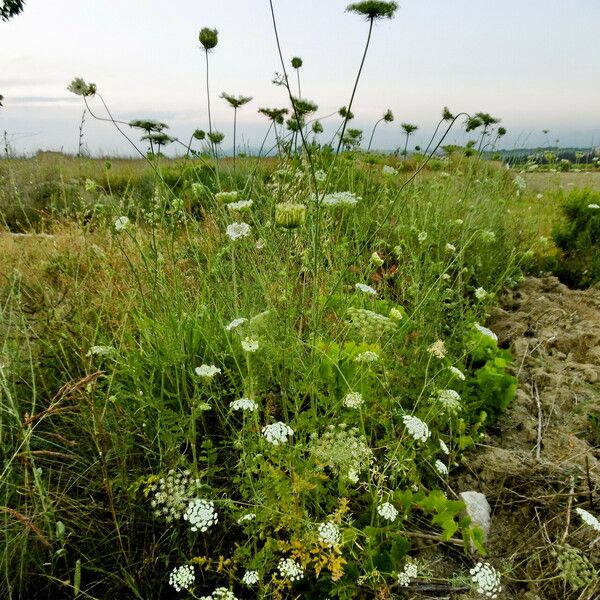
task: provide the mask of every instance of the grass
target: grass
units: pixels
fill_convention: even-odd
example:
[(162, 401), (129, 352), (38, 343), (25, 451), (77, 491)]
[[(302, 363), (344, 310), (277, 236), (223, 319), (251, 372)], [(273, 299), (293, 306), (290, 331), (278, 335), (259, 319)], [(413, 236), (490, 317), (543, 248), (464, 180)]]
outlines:
[[(2, 163), (5, 193), (15, 181), (25, 206), (31, 206), (42, 181), (21, 185), (34, 169), (41, 180), (58, 182), (58, 197), (72, 194), (64, 205), (50, 203), (36, 216), (36, 227), (52, 237), (2, 236), (2, 366), (3, 508), (2, 594), (6, 597), (77, 595), (84, 597), (163, 597), (169, 593), (169, 571), (183, 564), (195, 565), (197, 595), (228, 586), (244, 598), (244, 570), (257, 570), (259, 596), (365, 597), (389, 588), (404, 562), (420, 556), (410, 537), (419, 532), (446, 540), (458, 534), (476, 540), (478, 531), (461, 518), (452, 486), (452, 472), (477, 441), (486, 420), (498, 417), (510, 377), (503, 367), (496, 372), (497, 392), (481, 394), (482, 370), (500, 351), (475, 329), (504, 287), (517, 284), (539, 231), (516, 224), (513, 213), (539, 201), (516, 198), (512, 174), (476, 159), (458, 158), (402, 187), (410, 172), (384, 177), (381, 163), (401, 165), (393, 160), (348, 153), (332, 167), (323, 154), (321, 168), (332, 168), (332, 188), (361, 198), (354, 207), (322, 207), (322, 249), (317, 280), (312, 270), (313, 210), (302, 162), (294, 156), (265, 162), (255, 174), (252, 159), (238, 159), (236, 175), (223, 163), (220, 179), (226, 189), (251, 180), (239, 198), (255, 202), (247, 213), (231, 212), (196, 161), (165, 161), (161, 173), (173, 175), (173, 188), (157, 185), (149, 198), (143, 188), (151, 173), (139, 161), (111, 161), (108, 182), (104, 162), (48, 156)], [(173, 471), (199, 479), (186, 493), (213, 501), (219, 522), (204, 533), (192, 533), (180, 513), (173, 523), (155, 515), (157, 486)], [(283, 201), (307, 205), (307, 222), (291, 230), (275, 225), (275, 207)], [(295, 431), (287, 443), (273, 447), (261, 433), (264, 426), (281, 420)], [(413, 439), (402, 420), (410, 414), (429, 424), (430, 436), (424, 444)], [(330, 547), (319, 541), (317, 524), (330, 522), (340, 530), (343, 542)], [(285, 557), (301, 564), (306, 577), (293, 584), (276, 567)], [(448, 410), (434, 399), (442, 389), (454, 389), (461, 397), (460, 411)], [(375, 510), (385, 499), (410, 520), (388, 523)], [(224, 231), (235, 220), (250, 224), (250, 236), (232, 242)], [(257, 413), (232, 413), (229, 403), (244, 396), (257, 402)], [(459, 576), (467, 557), (450, 545), (446, 551)], [(211, 380), (198, 377), (193, 370), (203, 363), (221, 369)], [(350, 391), (361, 394), (362, 408), (348, 409), (343, 401)], [(131, 227), (116, 233), (112, 222), (126, 213)], [(257, 352), (245, 352), (240, 343), (248, 337), (259, 343)], [(449, 577), (430, 566), (419, 578)], [(378, 355), (376, 364), (356, 361), (367, 351)], [(428, 349), (440, 339), (445, 343), (439, 358)], [(435, 470), (436, 459), (451, 469), (449, 477)], [(249, 319), (237, 329), (225, 331), (230, 320)], [(465, 383), (452, 376), (449, 365), (466, 373)], [(236, 523), (249, 511), (257, 517), (247, 525)], [(371, 287), (378, 296), (356, 290), (357, 283)], [(450, 448), (450, 458), (443, 454), (438, 439)]]

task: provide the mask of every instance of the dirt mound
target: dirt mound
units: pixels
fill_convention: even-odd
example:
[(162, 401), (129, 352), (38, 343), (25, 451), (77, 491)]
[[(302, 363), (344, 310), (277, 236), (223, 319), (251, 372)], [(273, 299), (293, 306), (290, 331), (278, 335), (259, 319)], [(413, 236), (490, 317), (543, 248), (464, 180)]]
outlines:
[[(509, 293), (492, 316), (490, 326), (497, 334), (501, 345), (510, 348), (515, 358), (515, 373), (519, 379), (519, 390), (512, 404), (485, 445), (469, 460), (469, 472), (463, 484), (484, 492), (493, 508), (492, 530), (488, 546), (492, 557), (508, 571), (507, 598), (548, 599), (578, 598), (591, 600), (600, 598), (598, 571), (600, 564), (600, 548), (598, 536), (590, 527), (584, 527), (574, 508), (581, 507), (596, 515), (600, 514), (600, 290), (576, 291), (568, 289), (552, 276), (544, 279), (528, 279), (516, 290)], [(571, 548), (594, 566), (587, 580), (573, 576), (569, 561), (574, 555)]]

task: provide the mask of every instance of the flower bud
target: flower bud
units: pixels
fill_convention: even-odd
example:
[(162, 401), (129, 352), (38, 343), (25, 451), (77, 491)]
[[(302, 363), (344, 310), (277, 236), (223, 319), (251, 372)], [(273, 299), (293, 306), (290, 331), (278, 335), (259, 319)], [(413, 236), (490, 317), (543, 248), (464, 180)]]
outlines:
[(278, 226), (290, 229), (293, 229), (301, 226), (305, 222), (306, 216), (306, 206), (302, 204), (284, 203), (276, 204), (275, 211), (275, 221)]

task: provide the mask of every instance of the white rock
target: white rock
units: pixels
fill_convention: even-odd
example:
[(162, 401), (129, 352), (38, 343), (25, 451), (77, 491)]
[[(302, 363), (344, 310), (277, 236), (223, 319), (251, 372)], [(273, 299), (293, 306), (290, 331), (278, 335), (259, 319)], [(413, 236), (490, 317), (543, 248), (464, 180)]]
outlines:
[(489, 534), (491, 526), (491, 508), (486, 496), (482, 493), (474, 491), (468, 491), (458, 494), (465, 504), (467, 515), (471, 518), (473, 525), (480, 527), (483, 531), (485, 542)]

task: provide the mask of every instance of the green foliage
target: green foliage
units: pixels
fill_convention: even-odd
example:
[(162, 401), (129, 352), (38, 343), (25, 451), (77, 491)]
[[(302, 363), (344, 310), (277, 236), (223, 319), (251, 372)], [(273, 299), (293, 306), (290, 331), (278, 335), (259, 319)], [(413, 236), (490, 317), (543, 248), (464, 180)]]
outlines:
[(573, 190), (562, 203), (562, 210), (565, 218), (564, 223), (554, 228), (552, 235), (555, 242), (561, 252), (560, 258), (556, 261), (554, 271), (562, 281), (573, 287), (586, 287), (600, 282), (600, 208), (594, 208), (600, 206), (600, 193), (589, 190)]

